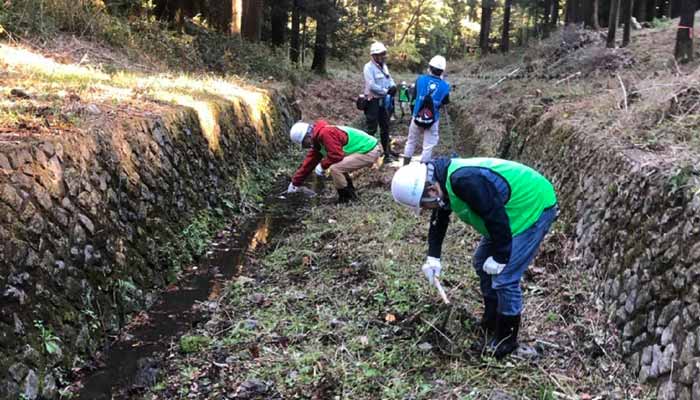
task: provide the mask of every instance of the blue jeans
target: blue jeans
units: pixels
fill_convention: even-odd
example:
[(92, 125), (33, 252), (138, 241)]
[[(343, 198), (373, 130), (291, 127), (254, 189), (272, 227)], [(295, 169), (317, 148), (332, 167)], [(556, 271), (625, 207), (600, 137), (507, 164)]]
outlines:
[(523, 309), (522, 293), (520, 282), (524, 273), (536, 254), (542, 241), (558, 214), (558, 207), (556, 205), (545, 210), (537, 221), (527, 230), (512, 238), (512, 243), (510, 260), (501, 273), (497, 275), (489, 275), (483, 271), (483, 265), (485, 261), (491, 254), (492, 240), (483, 236), (473, 257), (473, 264), (480, 281), (481, 292), (485, 299), (492, 300), (497, 300), (499, 314), (510, 316), (519, 315)]

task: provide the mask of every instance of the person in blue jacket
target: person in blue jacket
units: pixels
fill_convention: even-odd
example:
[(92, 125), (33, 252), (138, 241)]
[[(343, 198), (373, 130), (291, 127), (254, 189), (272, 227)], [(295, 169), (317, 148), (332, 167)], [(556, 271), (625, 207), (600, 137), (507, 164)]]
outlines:
[(450, 85), (441, 78), (447, 65), (444, 57), (438, 55), (432, 58), (429, 64), (429, 73), (419, 76), (415, 85), (415, 102), (412, 121), (409, 127), (408, 137), (404, 149), (404, 165), (409, 163), (414, 153), (418, 141), (422, 134), (423, 140), (421, 162), (431, 161), (433, 149), (439, 141), (439, 129), (440, 107), (449, 103)]

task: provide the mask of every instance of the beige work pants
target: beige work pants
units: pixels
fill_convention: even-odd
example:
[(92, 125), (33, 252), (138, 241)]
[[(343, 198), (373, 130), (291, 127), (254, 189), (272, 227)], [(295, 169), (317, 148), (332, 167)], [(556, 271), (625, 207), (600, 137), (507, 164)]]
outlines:
[(421, 135), (423, 135), (423, 142), (422, 147), (421, 162), (425, 163), (432, 160), (432, 152), (434, 147), (438, 144), (439, 138), (439, 121), (437, 121), (429, 128), (420, 128), (412, 119), (409, 129), (408, 137), (405, 145), (404, 154), (405, 157), (412, 157)]
[(329, 167), (330, 174), (332, 178), (336, 189), (341, 189), (347, 187), (347, 181), (344, 175), (345, 173), (349, 173), (367, 167), (372, 166), (382, 154), (381, 146), (378, 144), (374, 149), (367, 153), (363, 154), (352, 154), (343, 158), (343, 160)]

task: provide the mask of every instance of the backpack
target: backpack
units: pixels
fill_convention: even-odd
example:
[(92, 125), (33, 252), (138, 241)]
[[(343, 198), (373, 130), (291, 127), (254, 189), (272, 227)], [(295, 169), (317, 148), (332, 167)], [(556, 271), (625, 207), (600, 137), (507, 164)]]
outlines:
[(423, 98), (419, 109), (414, 119), (415, 123), (420, 127), (426, 129), (431, 127), (435, 122), (435, 107), (432, 95), (438, 87), (432, 84), (429, 87), (428, 92)]

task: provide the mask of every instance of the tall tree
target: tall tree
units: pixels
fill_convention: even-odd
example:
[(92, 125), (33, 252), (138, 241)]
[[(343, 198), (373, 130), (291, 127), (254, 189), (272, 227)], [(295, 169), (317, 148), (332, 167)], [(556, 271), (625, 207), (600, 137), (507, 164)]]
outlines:
[(328, 48), (328, 24), (317, 21), (316, 38), (314, 48), (314, 54), (311, 69), (316, 72), (322, 74), (326, 73), (326, 67)]
[(636, 0), (634, 3), (633, 11), (633, 15), (637, 20), (639, 23), (646, 21), (647, 7), (648, 0)]
[(240, 34), (241, 20), (243, 13), (243, 0), (221, 0), (223, 1), (210, 2), (206, 8), (206, 14), (211, 22), (213, 27), (218, 31), (224, 33), (228, 33), (236, 35)]
[(615, 48), (616, 30), (618, 22), (618, 16), (619, 10), (620, 0), (611, 0), (608, 27), (607, 48)]
[(243, 0), (243, 10), (241, 32), (242, 37), (250, 41), (258, 41), (260, 38), (262, 26), (263, 6), (262, 0)]
[(314, 0), (313, 4), (309, 4), (309, 8), (313, 13), (313, 17), (316, 22), (316, 33), (313, 59), (311, 69), (318, 73), (325, 73), (328, 51), (328, 41), (329, 33), (333, 31), (336, 27), (336, 23), (338, 19), (338, 8), (335, 0)]
[(551, 0), (544, 0), (543, 17), (543, 38), (547, 38), (550, 36), (551, 28), (551, 20), (553, 17), (552, 13), (553, 1)]
[(599, 19), (599, 6), (600, 0), (592, 0), (592, 7), (591, 24), (592, 28), (596, 30), (600, 30), (601, 29)]
[(670, 19), (673, 18), (673, 1), (671, 0), (667, 0), (664, 11), (664, 16)]
[(552, 29), (556, 29), (559, 23), (560, 4), (560, 0), (552, 0), (552, 9), (550, 21), (550, 25)]
[(488, 53), (490, 49), (490, 37), (492, 20), (493, 8), (494, 4), (492, 0), (482, 0), (481, 18), (480, 31), (480, 43), (481, 54), (484, 55)]
[(273, 46), (280, 46), (284, 44), (289, 16), (289, 6), (290, 4), (288, 0), (277, 0), (270, 3), (271, 36), (270, 39)]
[(508, 52), (510, 43), (510, 24), (511, 12), (512, 4), (513, 0), (505, 0), (503, 21), (502, 28), (502, 33), (500, 47), (501, 52)]
[(291, 27), (290, 50), (290, 58), (291, 62), (297, 64), (300, 58), (300, 44), (301, 17), (300, 13), (301, 13), (302, 0), (293, 0), (292, 9), (292, 22)]
[(580, 0), (579, 3), (581, 17), (579, 22), (584, 22), (587, 27), (594, 27), (595, 23), (594, 8), (594, 4), (597, 0)]
[(680, 20), (676, 36), (676, 41), (674, 54), (676, 59), (680, 62), (687, 62), (693, 60), (693, 31), (695, 15), (697, 4), (695, 0), (682, 0), (680, 5), (681, 13)]
[(621, 47), (625, 47), (629, 44), (630, 40), (631, 32), (631, 24), (633, 1), (631, 0), (621, 0), (622, 13), (623, 31), (623, 39)]

